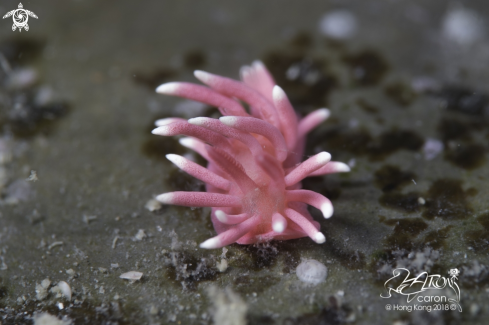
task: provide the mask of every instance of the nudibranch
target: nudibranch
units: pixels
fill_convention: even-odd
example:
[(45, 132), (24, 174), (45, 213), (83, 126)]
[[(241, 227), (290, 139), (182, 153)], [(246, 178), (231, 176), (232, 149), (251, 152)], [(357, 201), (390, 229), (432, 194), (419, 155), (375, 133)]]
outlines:
[[(325, 236), (319, 231), (320, 227), (307, 210), (307, 204), (320, 210), (326, 219), (333, 215), (333, 207), (329, 199), (318, 193), (301, 188), (301, 181), (307, 177), (350, 171), (345, 163), (331, 161), (331, 155), (326, 152), (318, 153), (302, 162), (306, 136), (310, 131), (328, 118), (330, 114), (328, 109), (319, 109), (299, 120), (285, 93), (275, 82), (263, 63), (256, 61), (250, 66), (244, 66), (240, 71), (242, 82), (201, 71), (194, 71), (194, 76), (208, 87), (184, 82), (171, 82), (160, 85), (156, 90), (160, 94), (178, 96), (217, 107), (223, 116), (218, 119), (199, 117), (186, 120), (179, 118), (168, 118), (156, 121), (157, 128), (153, 130), (153, 134), (165, 136), (186, 135), (179, 140), (182, 145), (195, 151), (208, 161), (207, 169), (183, 156), (168, 153), (167, 158), (180, 169), (205, 183), (207, 192), (184, 192), (180, 191), (161, 194), (157, 198), (161, 203), (193, 207), (212, 207), (211, 219), (218, 235), (200, 243), (200, 248), (215, 249), (234, 243), (249, 244), (268, 241), (294, 239), (308, 236), (317, 243), (325, 243)], [(243, 107), (240, 101), (248, 104), (249, 112)]]

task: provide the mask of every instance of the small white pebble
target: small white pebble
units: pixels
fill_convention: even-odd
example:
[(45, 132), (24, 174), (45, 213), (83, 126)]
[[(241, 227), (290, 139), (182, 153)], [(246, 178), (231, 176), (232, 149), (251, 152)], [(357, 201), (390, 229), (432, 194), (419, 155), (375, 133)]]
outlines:
[(442, 30), (444, 35), (451, 41), (461, 44), (468, 45), (482, 39), (484, 34), (485, 28), (483, 18), (476, 12), (462, 7), (450, 10), (446, 15), (443, 21)]
[(43, 106), (47, 104), (52, 101), (54, 94), (53, 95), (53, 90), (49, 87), (45, 86), (43, 86), (39, 88), (35, 97), (35, 103), (39, 106)]
[(64, 307), (63, 303), (59, 302), (61, 303), (58, 303), (57, 305), (60, 310), (64, 309)]
[(111, 269), (112, 268), (116, 269), (119, 268), (119, 264), (117, 263), (112, 263), (111, 265)]
[(152, 314), (153, 316), (158, 314), (159, 312), (159, 310), (153, 305), (152, 305), (149, 312), (150, 312), (151, 316)]
[(145, 207), (147, 210), (152, 211), (150, 212), (156, 211), (162, 208), (162, 203), (155, 199), (150, 199), (150, 200), (146, 202)]
[(357, 27), (357, 19), (351, 12), (346, 10), (341, 9), (329, 12), (322, 17), (319, 23), (319, 29), (322, 34), (329, 37), (336, 39), (347, 39), (351, 37), (356, 33)]
[(25, 180), (27, 181), (31, 181), (34, 182), (38, 181), (38, 179), (37, 172), (35, 170), (31, 170), (29, 177)]
[(301, 262), (296, 269), (296, 273), (299, 279), (304, 282), (311, 284), (316, 285), (322, 282), (324, 282), (327, 276), (327, 267), (323, 264), (316, 260), (312, 259), (306, 259)]
[(440, 141), (435, 139), (428, 138), (422, 148), (423, 153), (425, 160), (431, 160), (435, 158), (438, 154), (442, 152), (444, 148), (443, 142)]
[(357, 128), (359, 124), (359, 121), (356, 119), (353, 118), (349, 120), (348, 123), (349, 128)]
[(51, 282), (50, 280), (46, 278), (47, 279), (42, 280), (41, 285), (44, 289), (46, 289), (50, 286)]
[(299, 64), (294, 64), (290, 66), (286, 72), (286, 78), (289, 80), (296, 80), (300, 75), (301, 69)]
[(120, 275), (120, 278), (125, 279), (132, 281), (135, 281), (140, 280), (144, 273), (135, 271), (129, 271), (131, 272), (127, 272)]
[(418, 199), (418, 203), (421, 205), (425, 205), (426, 202), (424, 198), (423, 197), (419, 197)]
[(139, 229), (137, 234), (135, 235), (135, 239), (139, 241), (140, 241), (146, 237), (147, 237), (147, 236), (144, 231), (143, 229)]

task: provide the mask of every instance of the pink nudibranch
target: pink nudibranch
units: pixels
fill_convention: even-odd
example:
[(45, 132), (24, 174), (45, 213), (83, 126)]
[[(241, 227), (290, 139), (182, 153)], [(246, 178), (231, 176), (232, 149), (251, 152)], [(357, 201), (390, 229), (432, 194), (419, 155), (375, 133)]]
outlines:
[[(194, 76), (209, 87), (182, 82), (172, 82), (161, 85), (156, 89), (158, 93), (177, 96), (201, 102), (218, 107), (223, 116), (219, 119), (201, 117), (190, 119), (170, 118), (157, 121), (153, 134), (165, 136), (184, 135), (189, 137), (180, 139), (181, 144), (195, 151), (208, 160), (207, 169), (179, 155), (170, 154), (166, 157), (179, 168), (205, 183), (207, 192), (174, 192), (162, 194), (156, 197), (161, 203), (195, 207), (212, 207), (212, 222), (218, 235), (201, 243), (200, 248), (215, 249), (234, 243), (249, 244), (277, 239), (281, 240), (308, 237), (318, 243), (325, 243), (325, 236), (319, 231), (320, 227), (307, 210), (307, 204), (320, 210), (326, 219), (333, 215), (333, 206), (327, 198), (316, 192), (301, 189), (301, 182), (305, 177), (351, 171), (345, 163), (330, 161), (331, 155), (326, 152), (319, 153), (302, 162), (306, 134), (329, 117), (330, 111), (324, 108), (317, 110), (299, 120), (285, 93), (274, 81), (271, 75), (261, 62), (255, 61), (252, 65), (241, 68), (242, 82), (196, 70)], [(245, 102), (250, 106), (250, 115), (238, 100)]]

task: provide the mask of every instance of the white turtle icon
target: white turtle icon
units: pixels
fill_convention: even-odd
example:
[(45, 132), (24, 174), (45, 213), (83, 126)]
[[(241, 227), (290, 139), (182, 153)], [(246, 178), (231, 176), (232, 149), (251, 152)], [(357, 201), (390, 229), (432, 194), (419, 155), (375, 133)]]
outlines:
[(4, 15), (3, 18), (4, 19), (8, 17), (13, 16), (13, 20), (12, 31), (16, 31), (17, 27), (20, 33), (23, 27), (27, 32), (29, 29), (29, 27), (27, 23), (28, 21), (28, 16), (30, 16), (37, 19), (38, 17), (31, 11), (23, 9), (23, 5), (19, 2), (18, 9), (13, 10)]

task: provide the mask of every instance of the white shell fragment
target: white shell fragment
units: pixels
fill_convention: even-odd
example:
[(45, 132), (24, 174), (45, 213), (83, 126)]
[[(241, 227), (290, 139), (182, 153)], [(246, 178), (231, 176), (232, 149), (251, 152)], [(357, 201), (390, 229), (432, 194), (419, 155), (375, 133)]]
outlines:
[(60, 281), (57, 285), (60, 290), (62, 295), (66, 298), (71, 301), (72, 295), (72, 291), (68, 283), (64, 281)]
[(320, 283), (325, 281), (327, 274), (327, 269), (325, 265), (316, 260), (312, 259), (306, 259), (301, 262), (296, 269), (296, 273), (299, 279), (304, 282), (309, 284), (316, 285)]
[(158, 200), (154, 199), (150, 199), (150, 200), (146, 202), (145, 207), (147, 210), (152, 211), (150, 212), (156, 211), (162, 208), (162, 205)]
[(57, 298), (65, 297), (67, 299), (71, 301), (72, 293), (72, 291), (69, 285), (69, 284), (64, 281), (59, 281), (56, 286), (52, 287), (50, 290), (51, 293), (55, 294)]
[(49, 250), (50, 250), (55, 247), (60, 246), (64, 244), (65, 243), (61, 241), (57, 241), (52, 243), (46, 248)]
[(50, 313), (40, 313), (42, 314), (38, 314), (34, 315), (33, 319), (34, 321), (34, 325), (70, 325), (74, 323), (68, 318), (66, 318), (66, 316), (62, 319), (61, 320), (54, 316), (49, 314)]
[(131, 272), (127, 272), (120, 275), (120, 278), (125, 279), (132, 281), (136, 281), (140, 280), (144, 273), (135, 271), (129, 271)]

